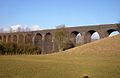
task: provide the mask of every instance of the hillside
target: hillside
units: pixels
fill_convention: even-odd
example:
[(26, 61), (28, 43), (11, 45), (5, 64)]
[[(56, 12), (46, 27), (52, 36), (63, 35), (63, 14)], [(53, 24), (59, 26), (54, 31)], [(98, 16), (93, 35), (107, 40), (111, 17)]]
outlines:
[(109, 37), (95, 41), (81, 46), (71, 49), (70, 49), (64, 52), (60, 53), (57, 54), (62, 54), (75, 55), (75, 54), (78, 55), (93, 55), (97, 56), (96, 55), (100, 56), (104, 56), (108, 55), (106, 56), (116, 55), (120, 55), (120, 35), (116, 35), (116, 36)]

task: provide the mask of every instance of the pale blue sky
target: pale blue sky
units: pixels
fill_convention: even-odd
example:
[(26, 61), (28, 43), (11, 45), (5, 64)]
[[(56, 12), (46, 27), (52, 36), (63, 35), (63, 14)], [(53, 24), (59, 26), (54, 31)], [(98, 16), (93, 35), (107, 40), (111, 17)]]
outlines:
[(0, 27), (9, 27), (13, 25), (17, 25), (17, 24), (30, 26), (34, 25), (38, 25), (43, 29), (49, 28), (53, 28), (57, 25), (64, 24), (67, 26), (87, 25), (102, 24), (116, 23), (120, 21), (120, 0), (0, 0)]

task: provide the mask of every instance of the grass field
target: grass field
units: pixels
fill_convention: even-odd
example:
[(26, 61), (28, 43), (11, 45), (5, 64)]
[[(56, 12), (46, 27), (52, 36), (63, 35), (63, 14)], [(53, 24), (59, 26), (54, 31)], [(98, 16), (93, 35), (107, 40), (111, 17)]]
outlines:
[(45, 55), (23, 55), (5, 56), (0, 56), (0, 78), (82, 78), (84, 74), (86, 74), (91, 78), (120, 78), (120, 35), (104, 39), (91, 43), (78, 47), (75, 48), (64, 52), (57, 53)]

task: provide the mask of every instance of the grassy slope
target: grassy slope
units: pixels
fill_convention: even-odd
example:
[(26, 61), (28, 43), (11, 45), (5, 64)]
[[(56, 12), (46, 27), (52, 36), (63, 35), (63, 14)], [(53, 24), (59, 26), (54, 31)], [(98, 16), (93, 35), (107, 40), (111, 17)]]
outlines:
[[(91, 43), (86, 44), (82, 46), (71, 49), (67, 51), (65, 51), (67, 52), (63, 54), (79, 55), (86, 55), (84, 56), (90, 55), (95, 56), (93, 55), (98, 56), (96, 55), (101, 56), (115, 56), (120, 55), (120, 35), (115, 36), (111, 37), (110, 37), (99, 40)], [(61, 54), (60, 52), (59, 54)]]
[(65, 52), (51, 54), (45, 55), (31, 55), (13, 56), (0, 56), (0, 78), (82, 78), (83, 74), (86, 74), (90, 76), (90, 78), (120, 78), (120, 35), (109, 38), (106, 38), (98, 41), (92, 42), (94, 43), (89, 43), (85, 45), (69, 50)]

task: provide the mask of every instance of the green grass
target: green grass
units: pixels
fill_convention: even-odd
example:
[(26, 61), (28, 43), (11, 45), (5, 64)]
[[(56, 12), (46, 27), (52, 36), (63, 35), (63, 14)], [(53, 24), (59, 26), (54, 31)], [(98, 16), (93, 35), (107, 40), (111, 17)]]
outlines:
[(82, 78), (84, 74), (86, 74), (91, 78), (120, 78), (120, 35), (115, 37), (105, 39), (88, 44), (63, 52), (46, 55), (22, 55), (4, 56), (0, 56), (0, 78)]

